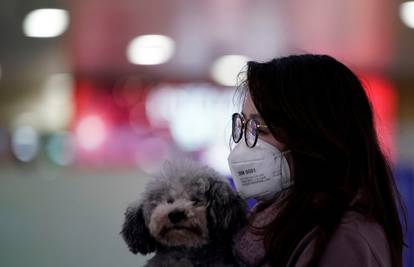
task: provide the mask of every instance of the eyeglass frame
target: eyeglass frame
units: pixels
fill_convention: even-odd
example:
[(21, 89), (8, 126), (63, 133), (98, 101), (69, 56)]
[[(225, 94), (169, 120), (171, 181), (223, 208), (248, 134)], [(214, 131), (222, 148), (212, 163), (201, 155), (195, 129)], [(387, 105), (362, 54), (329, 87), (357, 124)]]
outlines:
[[(253, 118), (246, 120), (244, 114), (242, 113), (233, 113), (232, 116), (232, 139), (235, 143), (239, 143), (243, 136), (244, 134), (244, 139), (246, 144), (249, 148), (253, 148), (256, 145), (260, 131), (262, 131), (261, 128), (268, 128), (268, 126), (259, 122), (259, 121)], [(252, 146), (249, 146), (248, 142), (247, 141), (247, 135), (246, 137), (247, 132), (246, 130), (247, 126), (250, 121), (254, 122), (256, 126), (256, 133), (254, 142)], [(237, 116), (241, 118), (242, 125), (241, 128), (241, 132), (239, 137), (237, 141), (234, 139), (234, 128), (235, 130), (233, 119), (236, 115)]]

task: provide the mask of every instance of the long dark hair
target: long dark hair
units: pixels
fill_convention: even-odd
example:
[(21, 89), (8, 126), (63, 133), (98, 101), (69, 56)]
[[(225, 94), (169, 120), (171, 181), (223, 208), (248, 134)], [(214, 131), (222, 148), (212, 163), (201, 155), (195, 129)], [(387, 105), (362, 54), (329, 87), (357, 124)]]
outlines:
[[(318, 263), (328, 242), (345, 211), (352, 209), (375, 221), (381, 225), (389, 242), (393, 266), (402, 266), (403, 231), (398, 211), (402, 204), (389, 163), (380, 147), (375, 129), (373, 112), (369, 101), (361, 82), (350, 69), (330, 56), (322, 55), (296, 55), (276, 59), (263, 63), (248, 61), (245, 88), (250, 95), (259, 113), (275, 138), (288, 146), (293, 164), (294, 185), (283, 199), (278, 210), (278, 214), (272, 222), (260, 230), (265, 237), (265, 245), (270, 263), (274, 266), (285, 266), (295, 247), (307, 233), (316, 228), (316, 244), (312, 259), (313, 266)], [(359, 199), (351, 208), (350, 203), (355, 199)], [(273, 199), (261, 207), (269, 206)]]

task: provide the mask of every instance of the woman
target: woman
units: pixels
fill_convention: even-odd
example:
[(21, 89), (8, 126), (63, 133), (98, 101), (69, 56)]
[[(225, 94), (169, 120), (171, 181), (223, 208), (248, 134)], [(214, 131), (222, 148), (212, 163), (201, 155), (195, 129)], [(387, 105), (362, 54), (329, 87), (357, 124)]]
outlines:
[(398, 212), (401, 202), (389, 164), (380, 148), (374, 125), (373, 113), (367, 96), (360, 81), (345, 65), (326, 55), (296, 55), (276, 59), (265, 63), (249, 62), (243, 95), (244, 99), (242, 114), (233, 114), (233, 140), (237, 143), (229, 156), (229, 164), (237, 189), (244, 198), (254, 197), (261, 200), (249, 216), (250, 224), (236, 237), (235, 252), (244, 266), (402, 266), (403, 232)]

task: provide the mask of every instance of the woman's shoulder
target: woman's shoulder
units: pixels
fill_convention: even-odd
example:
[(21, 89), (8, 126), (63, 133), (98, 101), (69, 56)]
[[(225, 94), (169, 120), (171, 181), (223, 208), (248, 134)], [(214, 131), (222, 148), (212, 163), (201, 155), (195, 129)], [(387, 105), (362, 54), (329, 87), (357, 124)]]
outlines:
[[(347, 211), (344, 215), (337, 229), (334, 233), (332, 239), (328, 244), (326, 251), (326, 258), (329, 259), (329, 254), (333, 254), (333, 256), (347, 252), (349, 257), (353, 260), (360, 262), (363, 260), (367, 261), (365, 266), (391, 266), (390, 248), (384, 231), (381, 225), (377, 222), (368, 218), (362, 214), (354, 211)], [(338, 248), (340, 250), (335, 253)], [(346, 258), (346, 255), (341, 256)]]
[(374, 220), (368, 218), (362, 214), (358, 212), (354, 211), (345, 212), (340, 224), (333, 237), (339, 238), (343, 235), (347, 235), (352, 234), (365, 242), (370, 245), (374, 252), (384, 250), (389, 251), (388, 242), (384, 230), (380, 224)]
[[(319, 266), (355, 266), (380, 267), (391, 266), (390, 251), (389, 245), (385, 234), (382, 228), (378, 223), (355, 211), (349, 211), (344, 213), (340, 223), (331, 238), (321, 259)], [(296, 267), (305, 266), (308, 259), (315, 245), (311, 237), (311, 240), (300, 255), (295, 265)], [(313, 235), (310, 232), (308, 239)]]

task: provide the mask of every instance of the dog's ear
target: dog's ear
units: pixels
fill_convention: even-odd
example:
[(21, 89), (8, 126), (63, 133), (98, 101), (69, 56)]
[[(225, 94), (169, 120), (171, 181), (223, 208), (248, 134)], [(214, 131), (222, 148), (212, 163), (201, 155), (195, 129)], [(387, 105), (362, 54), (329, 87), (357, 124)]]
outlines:
[(242, 226), (246, 223), (247, 209), (246, 203), (236, 194), (226, 182), (222, 181), (214, 181), (211, 186), (208, 192), (209, 204), (209, 216), (214, 229), (219, 235), (228, 232), (233, 232), (238, 230)]
[(156, 241), (151, 235), (145, 223), (143, 213), (142, 204), (137, 207), (128, 207), (125, 213), (125, 221), (122, 228), (121, 234), (124, 240), (127, 244), (131, 252), (135, 254), (139, 253), (144, 254), (150, 253), (154, 251), (156, 246)]

